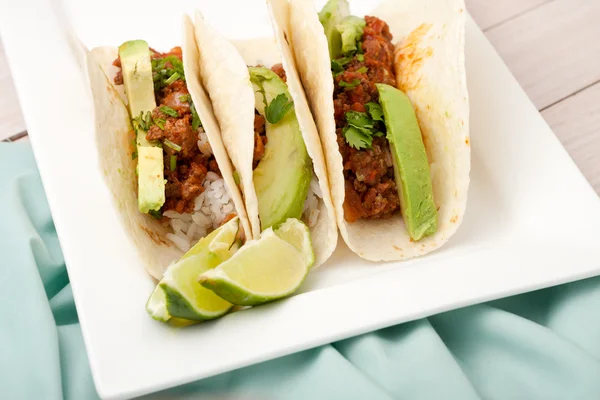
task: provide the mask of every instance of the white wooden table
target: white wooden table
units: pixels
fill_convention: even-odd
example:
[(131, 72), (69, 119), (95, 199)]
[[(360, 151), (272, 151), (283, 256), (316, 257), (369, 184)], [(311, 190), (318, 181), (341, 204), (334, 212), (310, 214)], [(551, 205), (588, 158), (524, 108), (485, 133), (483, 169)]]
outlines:
[[(466, 0), (469, 11), (503, 58), (511, 70), (596, 191), (600, 193), (600, 0)], [(0, 141), (26, 129), (0, 42)]]

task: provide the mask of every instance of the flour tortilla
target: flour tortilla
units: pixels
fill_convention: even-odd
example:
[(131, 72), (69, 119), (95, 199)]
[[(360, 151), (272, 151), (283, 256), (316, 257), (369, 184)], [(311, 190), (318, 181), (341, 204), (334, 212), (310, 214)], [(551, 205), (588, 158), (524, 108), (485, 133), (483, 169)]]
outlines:
[[(343, 216), (344, 182), (342, 159), (336, 140), (333, 98), (334, 85), (331, 72), (327, 40), (312, 0), (290, 0), (290, 29), (286, 30), (284, 20), (275, 20), (285, 31), (293, 46), (295, 60), (323, 143), (338, 226), (347, 245), (362, 258), (374, 261), (403, 260), (426, 254), (442, 246), (457, 230), (463, 219), (467, 200), (470, 166), (469, 111), (464, 56), (465, 5), (463, 0), (387, 0), (369, 14), (387, 22), (394, 37), (397, 86), (409, 96), (416, 111), (430, 163), (435, 203), (438, 208), (438, 229), (435, 234), (416, 242), (412, 241), (399, 214), (387, 220), (360, 220), (348, 224)], [(272, 5), (287, 3), (287, 0), (269, 0)]]
[[(254, 188), (252, 167), (254, 144), (254, 94), (247, 67), (261, 64), (269, 67), (281, 61), (286, 72), (288, 89), (294, 101), (294, 106), (307, 150), (313, 162), (314, 172), (323, 196), (319, 201), (319, 215), (316, 225), (311, 228), (312, 243), (316, 259), (313, 269), (324, 263), (332, 254), (337, 244), (337, 231), (323, 152), (316, 126), (313, 119), (294, 64), (291, 49), (283, 37), (283, 30), (275, 28), (275, 36), (283, 40), (277, 41), (272, 37), (232, 43), (220, 35), (205, 22), (201, 14), (197, 13), (195, 18), (196, 36), (200, 51), (200, 60), (203, 82), (212, 101), (216, 116), (220, 126), (224, 143), (240, 176), (246, 209), (255, 236), (260, 234), (260, 225), (257, 196)], [(280, 7), (270, 7), (272, 16), (283, 12)]]
[[(136, 161), (132, 160), (134, 134), (126, 104), (126, 98), (122, 86), (113, 86), (112, 81), (118, 69), (111, 64), (117, 56), (117, 49), (110, 47), (95, 48), (87, 54), (86, 61), (89, 79), (94, 103), (96, 127), (96, 137), (102, 170), (107, 184), (113, 195), (116, 206), (124, 225), (148, 271), (155, 279), (160, 280), (168, 265), (178, 259), (184, 253), (165, 237), (172, 229), (138, 210), (137, 193)], [(210, 102), (200, 82), (200, 71), (198, 59), (198, 53), (192, 21), (186, 16), (184, 20), (183, 60), (187, 86), (206, 133), (214, 155), (245, 232), (246, 238), (253, 238), (240, 192), (234, 181), (231, 164), (222, 142), (218, 125), (213, 114)]]

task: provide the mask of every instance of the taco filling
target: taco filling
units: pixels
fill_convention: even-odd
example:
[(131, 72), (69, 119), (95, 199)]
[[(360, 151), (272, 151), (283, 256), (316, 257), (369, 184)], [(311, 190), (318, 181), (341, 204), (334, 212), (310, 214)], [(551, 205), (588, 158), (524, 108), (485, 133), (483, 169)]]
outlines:
[[(122, 58), (130, 56), (121, 46), (118, 58), (112, 64), (119, 68), (114, 80), (115, 85), (125, 85), (132, 121), (138, 137), (135, 151), (131, 154), (135, 160), (148, 147), (162, 148), (162, 163), (159, 168), (164, 178), (164, 202), (151, 204), (147, 213), (171, 225), (174, 232), (167, 237), (185, 252), (198, 239), (205, 236), (208, 232), (234, 217), (234, 206), (223, 180), (216, 160), (186, 84), (182, 60), (182, 51), (180, 47), (176, 47), (164, 54), (147, 47), (150, 57), (153, 88), (153, 97), (146, 107), (138, 114), (134, 112), (133, 102), (140, 103), (141, 97), (133, 92), (140, 87), (133, 86), (134, 79), (128, 88), (127, 71), (122, 68)], [(142, 205), (147, 186), (142, 177), (146, 174), (146, 164), (139, 160), (137, 169), (138, 179), (138, 196)], [(127, 42), (139, 45), (139, 41)], [(134, 72), (141, 74), (141, 69)], [(156, 188), (151, 191), (161, 190)]]
[(345, 195), (343, 204), (344, 218), (349, 224), (361, 219), (369, 220), (388, 219), (401, 211), (411, 236), (415, 240), (435, 233), (437, 216), (433, 196), (428, 161), (419, 126), (412, 105), (405, 94), (395, 88), (396, 80), (393, 38), (387, 23), (376, 17), (368, 16), (361, 18), (349, 15), (348, 4), (343, 0), (331, 0), (318, 15), (327, 36), (334, 84), (333, 100), (337, 142), (342, 157)]
[(349, 223), (361, 218), (372, 219), (388, 218), (401, 209), (395, 178), (391, 150), (385, 135), (386, 131), (376, 83), (395, 84), (392, 37), (385, 22), (375, 17), (365, 17), (364, 21), (356, 23), (359, 29), (363, 25), (362, 40), (354, 51), (332, 61), (335, 88), (334, 95), (334, 103), (336, 127), (339, 148), (343, 158), (345, 183), (344, 217)]
[[(253, 165), (253, 169), (255, 169), (265, 153), (265, 149), (268, 139), (266, 135), (266, 120), (264, 116), (260, 114), (258, 110), (255, 108), (254, 123), (254, 129), (255, 137), (254, 142)], [(284, 82), (286, 82), (286, 75), (281, 63), (275, 65), (270, 69)]]
[(315, 225), (319, 212), (317, 205), (320, 194), (317, 180), (313, 176), (312, 162), (306, 148), (295, 112), (294, 105), (286, 83), (286, 74), (281, 64), (275, 64), (271, 69), (261, 66), (249, 67), (250, 78), (255, 95), (253, 177), (257, 197), (261, 230), (280, 225), (289, 218), (303, 219), (310, 227)]

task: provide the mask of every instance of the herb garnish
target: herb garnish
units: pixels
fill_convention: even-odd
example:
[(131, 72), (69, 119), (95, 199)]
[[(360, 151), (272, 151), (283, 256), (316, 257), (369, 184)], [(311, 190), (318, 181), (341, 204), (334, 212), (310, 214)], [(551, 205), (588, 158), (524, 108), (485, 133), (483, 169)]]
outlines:
[(168, 139), (165, 138), (163, 144), (177, 152), (181, 151), (181, 146), (180, 146), (175, 143), (174, 143)]
[(196, 131), (202, 126), (202, 123), (195, 107), (195, 106), (191, 100), (189, 100), (191, 113), (192, 113), (192, 128), (195, 132)]
[(331, 63), (331, 68), (335, 76), (336, 75), (339, 73), (345, 72), (344, 71), (344, 69), (342, 64), (341, 64), (336, 60), (332, 60)]
[(366, 134), (362, 131), (352, 126), (349, 125), (343, 128), (343, 133), (347, 143), (352, 147), (358, 150), (365, 148), (371, 148), (372, 144), (372, 137), (370, 134)]
[(293, 101), (290, 101), (285, 93), (280, 93), (277, 97), (272, 100), (268, 105), (265, 110), (265, 116), (268, 122), (272, 124), (277, 124), (286, 114), (293, 106)]
[(154, 124), (160, 128), (162, 130), (164, 130), (164, 126), (166, 122), (166, 120), (162, 118), (156, 118), (158, 119), (154, 119)]
[(373, 102), (370, 102), (365, 104), (365, 106), (374, 121), (380, 121), (384, 122), (383, 113), (382, 107), (377, 103)]
[(149, 210), (148, 214), (152, 216), (154, 218), (159, 220), (162, 219), (162, 213), (160, 211), (154, 210)]
[(272, 124), (277, 124), (287, 113), (293, 106), (293, 101), (289, 100), (285, 93), (281, 93), (268, 103), (266, 97), (266, 93), (262, 82), (266, 80), (264, 76), (256, 74), (251, 74), (251, 82), (257, 85), (259, 89), (257, 92), (261, 93), (265, 107), (265, 117), (268, 122)]
[(385, 134), (377, 129), (378, 121), (384, 122), (381, 107), (376, 103), (371, 102), (366, 104), (369, 114), (365, 112), (349, 111), (345, 114), (346, 120), (348, 125), (342, 130), (347, 143), (352, 147), (359, 150), (372, 147), (373, 137), (381, 137)]
[(175, 171), (176, 167), (177, 157), (176, 155), (171, 155), (170, 160), (170, 169), (171, 171)]
[(179, 101), (182, 102), (190, 102), (191, 96), (188, 94), (180, 96), (179, 97)]
[(169, 56), (157, 59), (152, 59), (151, 61), (153, 73), (154, 86), (155, 92), (167, 86), (180, 79), (185, 81), (185, 77), (182, 60), (180, 60), (177, 56), (169, 55)]
[(360, 84), (360, 80), (358, 79), (354, 79), (350, 82), (340, 81), (339, 84), (340, 87), (353, 88), (354, 88)]
[(334, 76), (336, 76), (344, 72), (344, 66), (351, 62), (352, 61), (352, 57), (342, 57), (331, 61), (331, 68), (333, 72)]
[(161, 110), (160, 111), (166, 115), (172, 117), (179, 117), (179, 113), (177, 111), (172, 108), (168, 106), (162, 106), (158, 108)]
[(366, 73), (368, 70), (368, 68), (364, 66), (355, 71), (358, 73)]
[(153, 121), (152, 116), (150, 111), (149, 111), (144, 114), (142, 111), (139, 116), (133, 118), (133, 126), (136, 131), (139, 130), (148, 131), (153, 124)]
[(175, 82), (180, 76), (178, 72), (175, 72), (166, 80), (165, 81), (166, 84), (169, 85)]

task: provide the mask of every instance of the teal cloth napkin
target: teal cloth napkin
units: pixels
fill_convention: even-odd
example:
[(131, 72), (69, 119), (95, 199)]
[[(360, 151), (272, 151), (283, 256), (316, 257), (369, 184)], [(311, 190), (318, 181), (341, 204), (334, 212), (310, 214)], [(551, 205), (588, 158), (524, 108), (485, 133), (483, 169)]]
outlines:
[[(149, 396), (153, 398), (286, 399), (382, 399), (453, 399), (600, 400), (600, 277), (484, 304), (477, 305), (389, 328), (224, 374)], [(27, 143), (0, 144), (0, 208), (2, 215), (0, 226), (0, 322), (0, 399), (97, 399), (91, 376), (67, 273), (57, 237), (30, 147)]]

